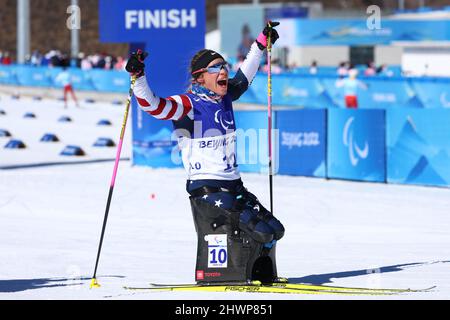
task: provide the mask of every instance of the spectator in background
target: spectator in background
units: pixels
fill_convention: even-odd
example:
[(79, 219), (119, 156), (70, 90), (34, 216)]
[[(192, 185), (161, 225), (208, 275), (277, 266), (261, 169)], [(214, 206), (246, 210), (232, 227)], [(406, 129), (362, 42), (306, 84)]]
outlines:
[(357, 94), (359, 88), (367, 90), (367, 85), (360, 80), (356, 79), (358, 72), (356, 69), (350, 69), (348, 73), (348, 77), (338, 80), (335, 84), (337, 88), (343, 88), (344, 94), (344, 100), (346, 108), (354, 108), (354, 109), (358, 108), (358, 101)]
[(1, 64), (6, 65), (10, 65), (12, 64), (12, 60), (10, 56), (9, 52), (5, 52), (3, 55), (3, 57), (1, 59)]
[(387, 64), (382, 64), (377, 70), (377, 74), (381, 76), (390, 77), (392, 77), (394, 74), (395, 73), (391, 70), (389, 68)]
[(337, 70), (337, 75), (341, 78), (342, 78), (348, 75), (349, 67), (349, 66), (348, 62), (341, 62)]
[(376, 75), (376, 70), (375, 65), (373, 61), (371, 61), (366, 64), (366, 68), (364, 72), (364, 76), (372, 76)]
[[(34, 50), (32, 54), (25, 57), (26, 62), (24, 63), (34, 66), (65, 67), (71, 66), (71, 62), (73, 62), (72, 68), (73, 67), (81, 68), (83, 70), (89, 70), (95, 68), (109, 70), (116, 70), (123, 71), (127, 61), (122, 57), (116, 57), (112, 55), (108, 55), (107, 53), (95, 53), (87, 56), (84, 52), (80, 52), (75, 59), (71, 59), (67, 53), (63, 53), (57, 49), (53, 49), (42, 55), (38, 50)], [(7, 64), (12, 64), (12, 60), (9, 55), (9, 53), (0, 51), (0, 64), (6, 65)]]
[(242, 28), (241, 34), (242, 36), (241, 41), (238, 47), (237, 58), (238, 60), (242, 59), (243, 60), (245, 59), (254, 41), (253, 37), (251, 35), (249, 26), (246, 23)]
[(76, 107), (79, 107), (79, 105), (73, 89), (72, 86), (70, 73), (68, 72), (66, 67), (63, 67), (63, 68), (62, 72), (58, 74), (59, 75), (55, 78), (55, 82), (60, 83), (61, 83), (63, 87), (64, 101), (64, 108), (67, 109), (67, 94), (70, 93), (74, 101), (75, 101)]
[[(275, 59), (271, 59), (271, 73), (274, 74), (279, 74), (283, 72), (283, 69), (280, 64), (280, 60), (277, 58), (273, 58)], [(267, 73), (268, 73), (269, 69), (268, 63), (266, 62), (263, 66), (261, 70), (262, 72)]]
[(123, 57), (119, 56), (119, 58), (118, 56), (114, 65), (114, 69), (120, 71), (125, 70), (125, 66), (127, 61), (125, 61), (125, 59)]
[(88, 57), (84, 57), (81, 61), (81, 62), (80, 66), (82, 70), (88, 70), (92, 69), (92, 64), (91, 64), (89, 56)]
[(40, 66), (42, 61), (42, 56), (38, 50), (34, 50), (32, 54), (30, 60), (30, 64), (33, 66)]
[(77, 68), (81, 68), (81, 66), (82, 62), (85, 57), (85, 56), (84, 52), (79, 52), (75, 60), (76, 61), (75, 65)]
[(61, 52), (62, 51), (56, 50), (51, 50), (46, 54), (45, 54), (42, 65), (48, 65), (51, 67), (66, 67), (70, 65), (70, 59), (68, 55)]
[(314, 60), (314, 62), (313, 60), (309, 69), (309, 73), (312, 75), (318, 74), (316, 73), (318, 72), (317, 65), (317, 61)]

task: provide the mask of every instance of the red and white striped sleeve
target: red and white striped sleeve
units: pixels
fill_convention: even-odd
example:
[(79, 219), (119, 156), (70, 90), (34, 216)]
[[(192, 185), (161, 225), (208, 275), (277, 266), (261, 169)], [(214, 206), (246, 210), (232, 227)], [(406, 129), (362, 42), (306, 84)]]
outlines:
[(141, 109), (157, 119), (164, 120), (179, 120), (188, 115), (191, 119), (193, 115), (192, 108), (192, 103), (189, 97), (186, 95), (181, 94), (172, 96), (167, 98), (161, 98), (155, 95), (149, 87), (145, 75), (136, 80), (134, 88), (134, 94)]

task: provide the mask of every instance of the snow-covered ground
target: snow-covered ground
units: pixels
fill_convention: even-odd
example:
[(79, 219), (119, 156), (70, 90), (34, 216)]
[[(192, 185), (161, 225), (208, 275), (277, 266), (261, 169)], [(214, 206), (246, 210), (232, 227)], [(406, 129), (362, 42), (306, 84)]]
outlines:
[[(0, 105), (7, 115), (0, 115), (0, 129), (8, 129), (14, 137), (24, 140), (27, 150), (7, 150), (3, 148), (9, 138), (0, 138), (0, 167), (27, 164), (89, 161), (87, 162), (0, 170), (0, 299), (202, 299), (299, 299), (448, 299), (450, 295), (450, 189), (365, 183), (284, 176), (274, 176), (275, 215), (286, 225), (286, 235), (277, 245), (277, 264), (279, 274), (288, 277), (293, 282), (365, 287), (423, 288), (437, 286), (432, 292), (387, 296), (285, 295), (245, 293), (157, 292), (132, 292), (122, 289), (123, 285), (145, 285), (150, 282), (193, 283), (196, 251), (196, 236), (185, 186), (184, 170), (156, 169), (134, 166), (125, 158), (120, 164), (98, 271), (100, 288), (88, 289), (93, 271), (113, 165), (113, 161), (93, 162), (88, 160), (114, 159), (116, 148), (95, 148), (90, 146), (99, 137), (110, 137), (117, 143), (124, 107), (103, 103), (83, 104), (81, 109), (70, 108), (64, 110), (61, 102), (49, 100), (35, 101), (29, 99), (13, 100), (3, 95)], [(268, 176), (243, 173), (243, 179), (247, 187), (257, 195), (263, 203), (268, 204)], [(58, 155), (66, 144), (80, 145), (88, 155), (74, 159)], [(54, 132), (62, 141), (46, 145), (38, 140), (45, 132)], [(127, 159), (131, 153), (130, 126), (129, 122), (122, 156)], [(100, 127), (95, 124), (105, 117), (114, 124), (110, 127)], [(73, 118), (72, 123), (60, 123), (56, 121), (63, 114)], [(29, 111), (36, 113), (37, 119), (23, 119), (22, 115)]]

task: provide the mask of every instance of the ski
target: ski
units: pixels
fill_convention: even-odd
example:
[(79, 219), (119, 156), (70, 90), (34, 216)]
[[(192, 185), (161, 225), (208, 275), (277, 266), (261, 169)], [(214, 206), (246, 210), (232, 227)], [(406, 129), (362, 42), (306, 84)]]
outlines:
[(204, 285), (200, 286), (196, 285), (188, 286), (165, 286), (157, 287), (159, 286), (139, 287), (123, 287), (128, 290), (139, 291), (178, 291), (201, 292), (244, 292), (249, 293), (294, 294), (330, 294), (353, 295), (388, 295), (393, 293), (386, 293), (360, 292), (356, 291), (352, 292), (340, 291), (316, 290), (312, 289), (294, 289), (283, 287), (250, 284), (242, 285), (231, 284), (227, 285)]
[(294, 283), (281, 282), (267, 283), (263, 284), (258, 281), (248, 283), (243, 282), (239, 283), (227, 283), (191, 284), (157, 284), (153, 283), (146, 287), (125, 287), (126, 289), (135, 290), (166, 291), (198, 291), (221, 292), (233, 291), (246, 292), (286, 293), (297, 294), (345, 294), (368, 295), (387, 295), (416, 292), (427, 292), (435, 288), (435, 286), (422, 289), (409, 289), (372, 288), (344, 287)]
[[(225, 283), (223, 284), (244, 285), (260, 285), (274, 287), (283, 287), (291, 289), (302, 289), (325, 290), (330, 291), (334, 290), (341, 291), (355, 291), (362, 292), (360, 291), (383, 292), (401, 293), (404, 292), (427, 292), (433, 290), (436, 286), (418, 289), (404, 288), (374, 288), (352, 287), (343, 287), (337, 286), (321, 285), (302, 283), (289, 283), (287, 278), (279, 278), (280, 280), (275, 282), (262, 284), (260, 281), (253, 281), (249, 283), (245, 282), (235, 282)], [(170, 284), (150, 283), (150, 287), (181, 287), (204, 286), (219, 285), (222, 283), (212, 283), (198, 284), (194, 283), (180, 284)]]

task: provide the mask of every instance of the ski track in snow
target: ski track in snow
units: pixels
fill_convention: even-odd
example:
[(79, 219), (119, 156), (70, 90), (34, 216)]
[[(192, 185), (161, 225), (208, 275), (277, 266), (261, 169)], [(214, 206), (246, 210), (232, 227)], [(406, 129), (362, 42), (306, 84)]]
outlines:
[[(288, 277), (291, 281), (343, 286), (401, 288), (421, 288), (437, 286), (432, 292), (403, 294), (392, 296), (284, 295), (277, 294), (177, 292), (135, 292), (123, 290), (124, 285), (144, 286), (150, 282), (193, 283), (196, 251), (196, 236), (185, 186), (185, 172), (181, 169), (157, 169), (131, 166), (131, 127), (129, 121), (113, 197), (98, 270), (98, 280), (102, 286), (96, 289), (88, 289), (94, 266), (113, 165), (113, 161), (94, 163), (35, 167), (0, 171), (0, 299), (150, 299), (173, 300), (196, 299), (209, 300), (248, 299), (253, 300), (300, 299), (447, 299), (450, 294), (450, 276), (448, 272), (450, 257), (450, 189), (413, 186), (366, 183), (285, 176), (274, 176), (274, 212), (286, 227), (286, 236), (277, 244), (277, 265), (279, 275)], [(95, 148), (91, 146), (98, 137), (110, 137), (117, 143), (125, 107), (103, 103), (83, 104), (81, 109), (63, 109), (62, 102), (50, 100), (35, 101), (28, 99), (14, 100), (2, 95), (0, 106), (7, 114), (0, 117), (0, 129), (8, 129), (15, 138), (23, 139), (28, 148), (24, 150), (7, 150), (3, 148), (9, 138), (0, 137), (0, 167), (48, 162), (73, 161), (72, 157), (63, 157), (58, 154), (66, 144), (77, 144), (85, 149), (88, 155), (77, 160), (114, 159), (116, 148)], [(265, 205), (269, 204), (267, 175), (242, 173), (244, 183)], [(62, 141), (48, 145), (38, 141), (45, 132), (55, 132)], [(104, 118), (113, 121), (112, 127), (96, 127), (97, 121)], [(73, 117), (71, 124), (56, 122), (62, 114)], [(31, 111), (37, 115), (37, 119), (23, 119), (22, 114)]]

